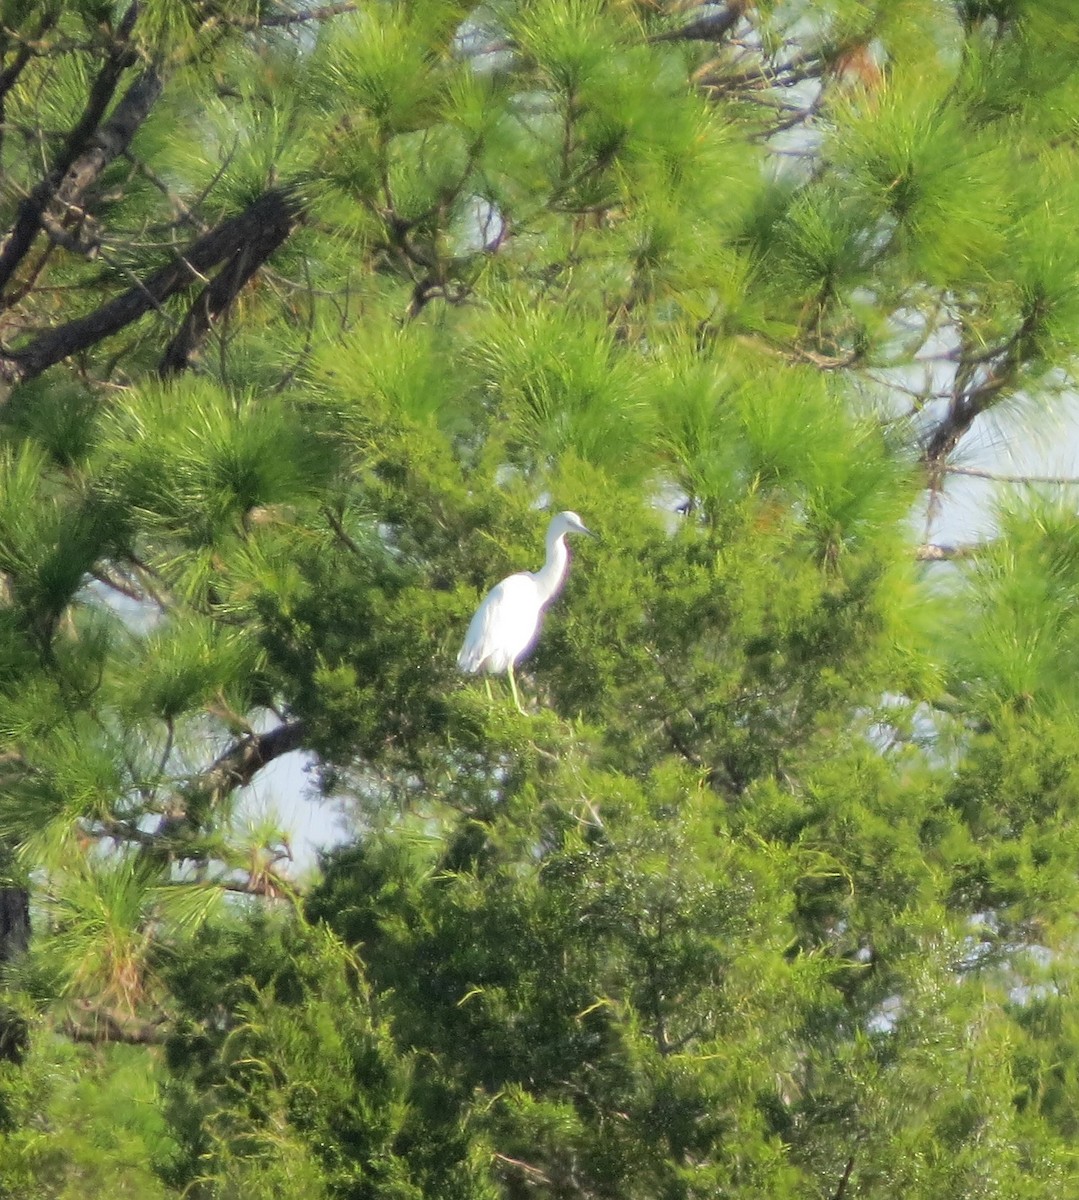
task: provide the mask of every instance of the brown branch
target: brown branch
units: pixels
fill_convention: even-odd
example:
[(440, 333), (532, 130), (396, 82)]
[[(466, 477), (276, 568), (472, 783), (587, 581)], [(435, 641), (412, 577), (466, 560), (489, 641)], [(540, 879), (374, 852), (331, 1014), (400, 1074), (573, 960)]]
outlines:
[(335, 535), (348, 550), (358, 557), (363, 558), (364, 554), (360, 546), (345, 529), (339, 517), (327, 506), (322, 510)]
[(263, 734), (246, 734), (221, 753), (207, 769), (191, 778), (175, 796), (169, 810), (161, 819), (151, 835), (160, 851), (176, 850), (183, 854), (182, 839), (195, 831), (207, 807), (215, 804), (231, 792), (250, 783), (258, 772), (273, 761), (301, 747), (307, 731), (306, 723), (301, 719), (283, 724)]
[(252, 276), (290, 236), (297, 214), (283, 207), (274, 221), (266, 221), (240, 245), (211, 282), (205, 286), (189, 310), (179, 330), (171, 340), (159, 364), (159, 374), (165, 377), (178, 373), (190, 365), (191, 358), (217, 318), (226, 311)]
[(301, 212), (301, 205), (293, 192), (275, 188), (256, 199), (241, 213), (228, 219), (194, 242), (173, 261), (87, 315), (40, 334), (23, 347), (0, 353), (0, 378), (11, 386), (35, 378), (48, 368), (114, 334), (140, 318), (152, 309), (159, 309), (165, 300), (198, 282), (206, 282), (205, 273), (233, 255), (248, 242), (257, 241), (268, 226), (293, 225)]
[(223, 890), (238, 894), (252, 895), (269, 900), (283, 900), (295, 906), (301, 893), (289, 880), (273, 871), (266, 871), (256, 875), (250, 875), (247, 881), (227, 880), (215, 881), (215, 885)]
[(138, 3), (132, 3), (121, 20), (116, 37), (109, 49), (103, 66), (94, 80), (83, 112), (69, 134), (52, 167), (32, 191), (19, 204), (14, 223), (0, 249), (0, 293), (7, 287), (15, 271), (31, 249), (40, 227), (41, 215), (52, 201), (70, 169), (87, 150), (100, 122), (112, 99), (124, 71), (135, 62), (135, 52), (128, 41), (139, 10)]
[(32, 52), (29, 44), (24, 43), (19, 47), (13, 62), (0, 73), (0, 102), (14, 85), (22, 71), (30, 59)]
[(206, 771), (195, 777), (188, 786), (187, 790), (219, 796), (250, 783), (257, 773), (272, 761), (301, 747), (306, 733), (306, 723), (301, 719), (279, 725), (266, 733), (244, 737), (220, 754)]
[(746, 6), (745, 0), (732, 0), (728, 7), (720, 12), (702, 17), (679, 28), (653, 35), (649, 40), (653, 42), (682, 41), (706, 41), (719, 42), (734, 27), (744, 14)]
[[(100, 239), (92, 232), (86, 234), (80, 231), (70, 231), (54, 218), (50, 212), (46, 211), (40, 215), (41, 227), (51, 242), (73, 253), (91, 260), (97, 256), (101, 246)], [(17, 292), (19, 298), (26, 293), (20, 287)], [(36, 275), (36, 269), (31, 275)]]
[(164, 86), (163, 76), (157, 67), (149, 67), (136, 78), (117, 105), (111, 117), (93, 137), (90, 147), (70, 164), (56, 192), (56, 201), (65, 208), (78, 204), (82, 197), (110, 163), (125, 152), (161, 94)]
[(710, 91), (726, 93), (742, 88), (763, 89), (786, 87), (804, 80), (822, 75), (828, 65), (826, 59), (817, 52), (805, 51), (793, 55), (787, 62), (773, 67), (764, 65), (725, 75), (722, 64), (714, 62), (697, 71), (693, 77), (699, 85)]
[(948, 413), (940, 422), (927, 441), (924, 456), (926, 463), (939, 467), (980, 415), (991, 407), (997, 397), (1014, 379), (1014, 370), (1003, 367), (989, 376), (983, 383), (968, 390), (956, 391), (951, 400)]
[(835, 1193), (832, 1200), (842, 1200), (846, 1193), (849, 1181), (853, 1170), (855, 1160), (853, 1156), (849, 1157)]
[[(927, 465), (938, 470), (979, 415), (988, 410), (1006, 390), (1016, 385), (1025, 356), (1035, 357), (1037, 353), (1037, 333), (1045, 315), (1045, 301), (1035, 298), (1014, 334), (994, 350), (973, 351), (964, 346), (958, 352), (958, 364), (948, 412), (927, 440), (923, 456)], [(979, 368), (985, 367), (985, 375), (978, 381)]]

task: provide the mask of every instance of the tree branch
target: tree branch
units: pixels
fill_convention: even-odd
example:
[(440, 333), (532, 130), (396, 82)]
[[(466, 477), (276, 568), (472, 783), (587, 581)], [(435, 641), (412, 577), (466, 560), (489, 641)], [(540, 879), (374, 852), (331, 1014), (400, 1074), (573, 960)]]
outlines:
[(522, 1160), (495, 1151), (492, 1155), (493, 1159), (514, 1169), (531, 1181), (548, 1185), (552, 1182), (549, 1176), (539, 1168)]
[(653, 42), (682, 41), (720, 41), (734, 27), (744, 14), (746, 5), (744, 0), (732, 0), (727, 9), (699, 18), (680, 28), (653, 35), (649, 40)]
[[(6, 126), (6, 98), (34, 53), (30, 41), (21, 41), (12, 62), (0, 72), (0, 149), (2, 149)], [(51, 4), (46, 6), (33, 39), (40, 40), (54, 26), (60, 14), (60, 4)], [(0, 33), (0, 61), (6, 58), (9, 44), (8, 30)]]
[(306, 722), (299, 720), (286, 722), (264, 734), (249, 734), (239, 739), (220, 754), (206, 770), (194, 776), (179, 790), (169, 811), (160, 820), (151, 837), (158, 852), (184, 852), (181, 843), (185, 836), (195, 831), (207, 809), (234, 790), (250, 783), (258, 772), (274, 760), (301, 747), (306, 733)]
[(272, 27), (283, 27), (301, 23), (322, 21), (333, 17), (358, 11), (360, 4), (352, 2), (321, 5), (309, 9), (260, 17), (237, 23), (241, 28), (254, 29)]
[(925, 442), (924, 460), (930, 467), (938, 470), (979, 415), (988, 410), (1007, 389), (1015, 386), (1025, 359), (1036, 357), (1038, 331), (1045, 315), (1045, 302), (1035, 297), (1015, 333), (995, 349), (975, 351), (963, 345), (958, 353), (958, 365), (952, 391), (948, 413)]
[(244, 737), (220, 754), (206, 771), (195, 777), (188, 787), (189, 791), (208, 792), (215, 796), (220, 795), (249, 784), (257, 773), (272, 761), (301, 747), (306, 733), (306, 724), (301, 718), (278, 726), (266, 733)]
[(90, 186), (96, 181), (107, 165), (126, 151), (139, 127), (143, 124), (163, 90), (164, 80), (160, 70), (156, 66), (145, 69), (133, 82), (117, 105), (111, 117), (95, 135), (89, 148), (71, 163), (56, 192), (56, 201), (66, 208), (77, 204)]
[(946, 474), (950, 474), (999, 482), (1027, 485), (1049, 484), (1066, 486), (1079, 484), (1079, 477), (1050, 475), (1000, 473), (984, 469), (947, 464), (942, 468)]
[(34, 189), (20, 202), (14, 223), (0, 249), (0, 294), (6, 288), (17, 268), (30, 250), (40, 227), (40, 217), (53, 199), (70, 169), (85, 152), (114, 94), (122, 74), (135, 60), (135, 52), (128, 41), (139, 10), (138, 3), (132, 3), (125, 12), (104, 63), (93, 83), (83, 112), (68, 136), (52, 167)]
[(937, 562), (954, 560), (971, 556), (977, 551), (978, 546), (966, 545), (924, 544), (915, 549), (915, 560), (922, 562)]
[(294, 193), (285, 189), (274, 189), (257, 198), (241, 213), (228, 219), (194, 242), (176, 259), (89, 314), (41, 334), (16, 350), (0, 352), (0, 379), (12, 386), (36, 377), (51, 366), (121, 330), (161, 304), (171, 296), (200, 281), (205, 282), (205, 273), (249, 243), (263, 239), (267, 228), (293, 227), (303, 208)]
[(294, 214), (283, 210), (275, 221), (268, 221), (255, 231), (251, 237), (241, 244), (211, 282), (204, 288), (190, 308), (179, 330), (170, 342), (159, 364), (158, 371), (164, 377), (178, 373), (190, 365), (191, 358), (216, 319), (229, 307), (252, 276), (288, 238), (294, 225)]
[(853, 1155), (849, 1157), (836, 1190), (833, 1196), (833, 1200), (842, 1200), (845, 1195), (854, 1166), (855, 1160)]
[(167, 1034), (164, 1017), (151, 1021), (123, 1014), (104, 1008), (96, 1008), (83, 1001), (79, 1006), (81, 1011), (79, 1016), (69, 1015), (59, 1024), (60, 1031), (73, 1041), (97, 1044), (111, 1042), (139, 1045), (159, 1044), (165, 1041)]

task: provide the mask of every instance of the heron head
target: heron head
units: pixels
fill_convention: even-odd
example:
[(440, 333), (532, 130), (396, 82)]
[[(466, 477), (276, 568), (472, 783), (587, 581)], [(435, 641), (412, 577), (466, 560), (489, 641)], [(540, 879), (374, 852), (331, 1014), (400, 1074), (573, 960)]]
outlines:
[(550, 537), (557, 537), (567, 533), (580, 533), (593, 536), (592, 532), (585, 525), (577, 513), (568, 510), (556, 514), (551, 521), (549, 531)]

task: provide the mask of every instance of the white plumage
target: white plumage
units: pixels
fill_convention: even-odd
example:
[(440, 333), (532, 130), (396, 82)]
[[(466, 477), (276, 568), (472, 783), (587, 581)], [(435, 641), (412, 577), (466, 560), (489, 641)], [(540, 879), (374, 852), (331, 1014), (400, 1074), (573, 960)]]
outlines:
[(546, 532), (546, 562), (538, 572), (523, 572), (507, 577), (490, 590), (474, 615), (457, 658), (458, 669), (466, 673), (508, 673), (516, 707), (522, 711), (515, 684), (514, 667), (531, 647), (537, 636), (542, 612), (562, 587), (569, 564), (569, 554), (565, 538), (569, 532), (590, 533), (576, 513), (565, 511), (554, 515)]

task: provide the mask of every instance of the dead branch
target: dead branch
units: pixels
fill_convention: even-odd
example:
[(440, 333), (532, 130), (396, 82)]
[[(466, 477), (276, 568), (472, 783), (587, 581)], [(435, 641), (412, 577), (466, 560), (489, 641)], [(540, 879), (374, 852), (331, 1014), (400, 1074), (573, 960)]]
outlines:
[(978, 546), (970, 545), (924, 544), (915, 549), (915, 560), (922, 562), (934, 562), (949, 561), (969, 557), (977, 552)]
[(943, 473), (1004, 483), (1011, 483), (1023, 485), (1035, 485), (1044, 484), (1065, 486), (1079, 485), (1079, 477), (1073, 476), (1004, 473), (983, 469), (947, 464), (943, 468)]

